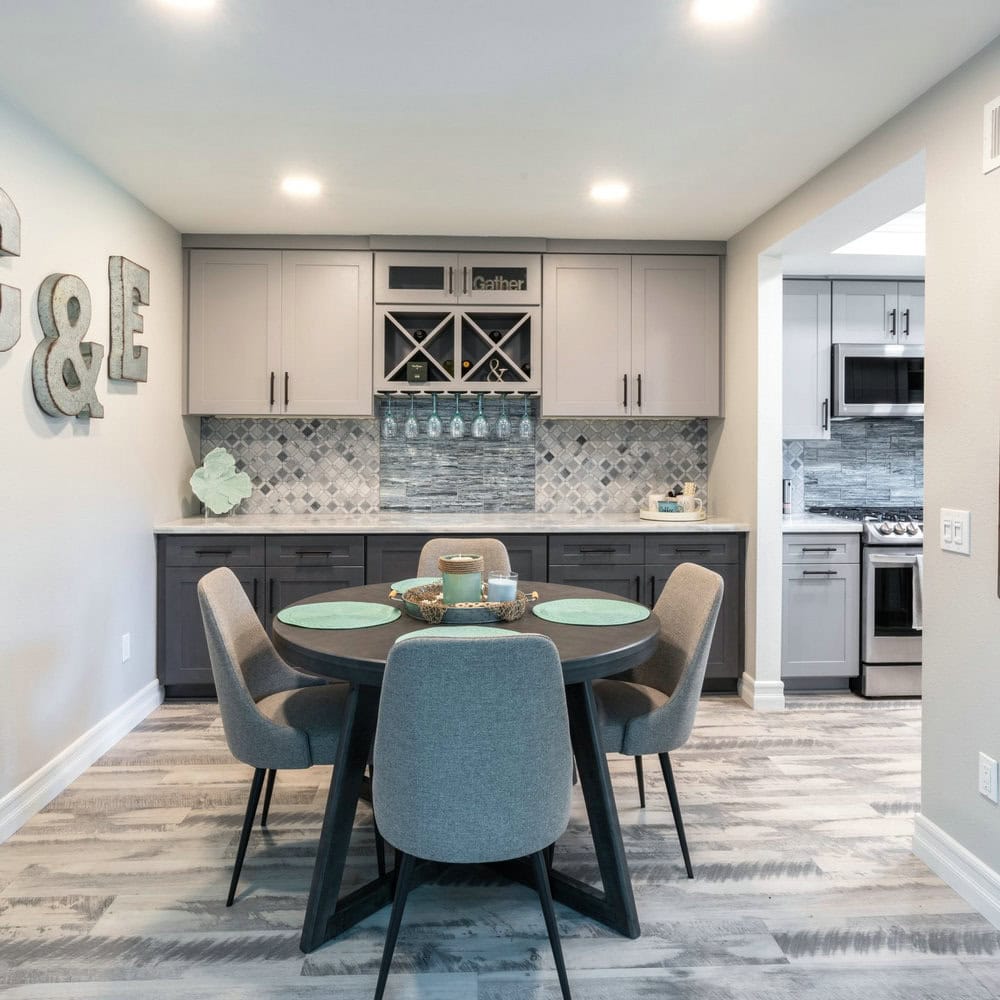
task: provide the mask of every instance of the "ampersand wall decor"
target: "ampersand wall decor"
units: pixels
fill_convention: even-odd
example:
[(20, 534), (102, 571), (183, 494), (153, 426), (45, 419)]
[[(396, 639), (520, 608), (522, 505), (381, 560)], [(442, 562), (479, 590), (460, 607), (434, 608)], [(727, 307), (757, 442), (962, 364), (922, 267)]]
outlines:
[[(21, 330), (20, 318), (21, 304), (20, 289), (0, 283), (0, 351), (8, 351), (19, 341)], [(4, 191), (0, 188), (0, 256), (20, 256), (21, 241), (20, 234), (21, 220), (14, 203)]]
[(135, 347), (134, 336), (143, 332), (143, 318), (138, 310), (139, 305), (149, 305), (149, 271), (122, 256), (111, 256), (109, 261), (110, 299), (111, 306), (109, 368), (109, 379), (146, 382), (148, 375), (148, 347)]
[(86, 284), (76, 275), (52, 274), (44, 280), (38, 293), (38, 315), (45, 339), (36, 347), (32, 361), (32, 383), (37, 402), (43, 411), (53, 416), (104, 417), (104, 410), (96, 395), (96, 384), (104, 354), (103, 345), (83, 341), (91, 321), (91, 297)]

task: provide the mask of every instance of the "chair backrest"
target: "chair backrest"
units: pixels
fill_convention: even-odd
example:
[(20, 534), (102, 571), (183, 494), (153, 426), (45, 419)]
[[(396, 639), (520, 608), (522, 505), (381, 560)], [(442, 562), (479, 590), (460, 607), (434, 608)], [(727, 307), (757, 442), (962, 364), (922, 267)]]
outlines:
[(670, 701), (662, 708), (675, 747), (685, 743), (693, 727), (711, 645), (723, 597), (724, 583), (720, 575), (706, 568), (685, 562), (674, 569), (654, 607), (661, 624), (660, 642), (652, 658), (628, 673), (629, 680), (654, 688), (670, 696)]
[(435, 576), (439, 574), (438, 559), (442, 556), (459, 553), (484, 556), (484, 573), (495, 571), (510, 572), (511, 566), (506, 548), (500, 540), (489, 538), (435, 538), (427, 542), (422, 549), (418, 564), (417, 576)]
[(455, 863), (497, 861), (531, 854), (555, 842), (567, 827), (570, 811), (572, 761), (564, 683), (558, 651), (550, 639), (539, 635), (508, 634), (497, 638), (413, 638), (397, 642), (390, 651), (384, 676), (374, 749), (373, 805), (377, 824), (387, 841), (406, 853), (428, 860)]
[[(308, 762), (308, 740), (304, 734), (292, 728), (278, 725), (263, 716), (256, 706), (256, 702), (272, 694), (297, 686), (296, 675), (277, 654), (240, 582), (229, 568), (217, 568), (198, 582), (198, 593), (224, 730), (230, 750), (237, 759), (254, 766), (278, 766), (267, 762), (279, 754), (296, 760), (304, 754)], [(300, 763), (288, 766), (307, 766)]]

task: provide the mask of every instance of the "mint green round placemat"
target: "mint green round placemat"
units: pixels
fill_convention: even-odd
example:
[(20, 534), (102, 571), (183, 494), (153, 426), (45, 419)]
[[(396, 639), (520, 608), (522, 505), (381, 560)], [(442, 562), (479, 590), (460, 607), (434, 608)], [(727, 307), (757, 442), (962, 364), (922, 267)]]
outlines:
[(391, 584), (391, 588), (401, 594), (415, 587), (428, 585), (442, 582), (442, 577), (439, 576), (435, 577), (418, 577), (402, 580)]
[(317, 629), (344, 629), (365, 628), (386, 624), (399, 618), (402, 613), (399, 609), (376, 603), (342, 601), (297, 605), (283, 609), (277, 616), (278, 620), (285, 624), (299, 627)]
[(533, 613), (544, 620), (564, 624), (592, 626), (606, 626), (630, 624), (642, 621), (649, 617), (650, 610), (630, 602), (596, 599), (561, 599), (538, 604), (533, 609)]
[(514, 634), (510, 631), (495, 627), (476, 625), (457, 625), (453, 626), (435, 626), (407, 633), (399, 637), (396, 641), (398, 642), (417, 637), (439, 637), (458, 638), (495, 637)]

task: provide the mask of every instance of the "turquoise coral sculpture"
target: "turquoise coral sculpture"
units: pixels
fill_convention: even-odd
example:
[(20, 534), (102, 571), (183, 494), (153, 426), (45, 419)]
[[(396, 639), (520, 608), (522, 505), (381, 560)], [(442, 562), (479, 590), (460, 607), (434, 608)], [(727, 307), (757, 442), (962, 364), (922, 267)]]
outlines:
[(236, 472), (236, 460), (227, 450), (219, 446), (205, 456), (202, 467), (196, 469), (189, 481), (194, 493), (207, 509), (216, 514), (228, 513), (243, 500), (250, 497), (252, 493), (252, 486), (250, 478), (245, 472)]

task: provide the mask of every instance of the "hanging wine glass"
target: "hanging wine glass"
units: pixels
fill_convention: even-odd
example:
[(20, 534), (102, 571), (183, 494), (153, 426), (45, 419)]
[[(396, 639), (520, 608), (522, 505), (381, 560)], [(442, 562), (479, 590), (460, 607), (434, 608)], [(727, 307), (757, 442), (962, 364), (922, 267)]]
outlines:
[(533, 437), (534, 427), (529, 411), (529, 398), (526, 394), (524, 398), (523, 412), (519, 424), (519, 434), (522, 439), (530, 439)]
[(465, 431), (465, 426), (459, 410), (459, 393), (455, 392), (455, 407), (454, 414), (451, 420), (449, 429), (451, 437), (455, 439), (463, 438)]
[(507, 400), (505, 395), (501, 395), (501, 410), (496, 426), (496, 434), (498, 439), (505, 440), (510, 438), (511, 434), (511, 423), (507, 413)]
[(488, 435), (489, 428), (488, 423), (483, 411), (483, 395), (481, 392), (478, 396), (478, 409), (477, 414), (472, 423), (471, 433), (474, 438), (481, 439), (485, 439)]
[(391, 439), (396, 437), (397, 431), (397, 422), (392, 412), (392, 398), (391, 394), (387, 399), (385, 414), (383, 418), (381, 428), (383, 439)]
[(410, 406), (409, 413), (404, 425), (404, 436), (411, 441), (419, 436), (419, 424), (414, 410), (415, 400), (415, 394), (410, 393)]
[(439, 439), (442, 435), (442, 422), (437, 411), (437, 393), (432, 393), (432, 413), (428, 419), (427, 430), (427, 437), (434, 439)]

